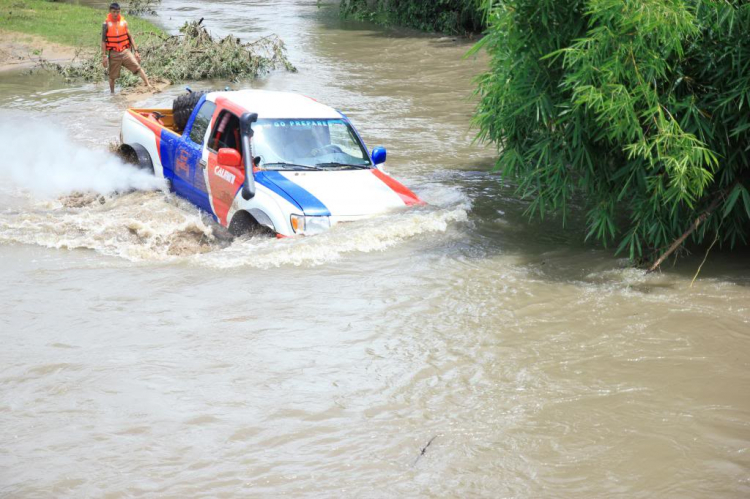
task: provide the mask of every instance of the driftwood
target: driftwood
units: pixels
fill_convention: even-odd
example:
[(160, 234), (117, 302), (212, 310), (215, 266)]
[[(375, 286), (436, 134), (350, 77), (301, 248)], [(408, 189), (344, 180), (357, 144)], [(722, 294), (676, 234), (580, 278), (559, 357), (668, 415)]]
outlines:
[(426, 450), (437, 437), (437, 435), (434, 435), (421, 450), (420, 454), (417, 457), (412, 466), (415, 466), (420, 459), (420, 458), (426, 454)]

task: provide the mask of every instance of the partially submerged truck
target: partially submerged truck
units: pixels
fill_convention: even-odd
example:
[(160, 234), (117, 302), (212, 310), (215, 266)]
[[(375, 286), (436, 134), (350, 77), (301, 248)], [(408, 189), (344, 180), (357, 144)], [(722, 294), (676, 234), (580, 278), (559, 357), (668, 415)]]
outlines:
[(385, 149), (378, 147), (369, 152), (350, 120), (337, 110), (299, 94), (256, 90), (192, 93), (176, 98), (172, 109), (128, 109), (122, 118), (120, 151), (138, 165), (167, 180), (172, 190), (212, 216), (234, 234), (267, 229), (281, 237), (316, 234), (338, 223), (360, 219), (402, 207), (424, 204), (415, 194), (381, 169), (386, 157)]

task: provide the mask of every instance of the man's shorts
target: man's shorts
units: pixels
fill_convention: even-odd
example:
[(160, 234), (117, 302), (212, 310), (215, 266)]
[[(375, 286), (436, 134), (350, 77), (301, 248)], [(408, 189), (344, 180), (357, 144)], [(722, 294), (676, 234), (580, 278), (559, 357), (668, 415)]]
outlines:
[(140, 66), (134, 55), (129, 48), (128, 49), (118, 52), (114, 50), (109, 50), (109, 79), (114, 80), (119, 78), (121, 67), (124, 66), (135, 74), (140, 70)]

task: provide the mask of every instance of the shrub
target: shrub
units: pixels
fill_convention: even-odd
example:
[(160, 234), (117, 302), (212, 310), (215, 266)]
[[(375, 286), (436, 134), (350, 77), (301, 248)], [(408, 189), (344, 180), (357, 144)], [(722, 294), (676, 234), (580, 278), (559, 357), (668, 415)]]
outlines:
[(750, 221), (750, 3), (739, 0), (484, 0), (490, 24), (487, 35), (474, 49), (486, 49), (491, 57), (490, 69), (477, 79), (480, 101), (474, 118), (482, 140), (496, 143), (499, 153), (497, 168), (517, 182), (519, 194), (530, 200), (529, 214), (543, 217), (550, 212), (562, 213), (563, 224), (573, 198), (587, 207), (588, 237), (605, 244), (614, 242), (634, 260), (662, 251), (685, 232), (694, 243), (716, 239), (729, 245), (746, 244)]
[(343, 15), (387, 24), (391, 23), (411, 27), (425, 31), (434, 31), (455, 34), (476, 33), (481, 31), (484, 26), (484, 19), (480, 7), (482, 0), (342, 0), (341, 5), (341, 11)]

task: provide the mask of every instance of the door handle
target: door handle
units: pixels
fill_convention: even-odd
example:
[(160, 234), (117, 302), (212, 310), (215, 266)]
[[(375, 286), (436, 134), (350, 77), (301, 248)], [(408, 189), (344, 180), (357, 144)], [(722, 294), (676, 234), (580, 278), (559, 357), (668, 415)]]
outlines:
[(207, 165), (206, 161), (201, 159), (199, 162), (199, 166), (203, 169), (204, 169), (208, 166)]

